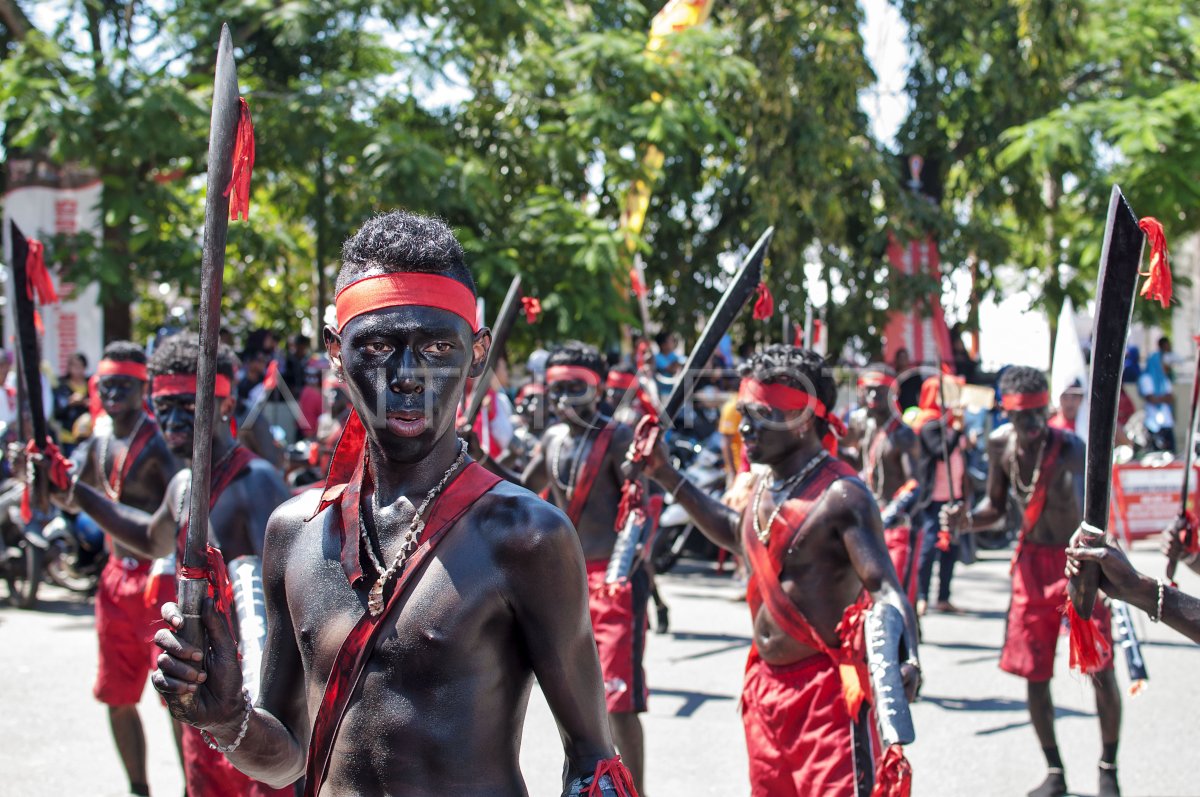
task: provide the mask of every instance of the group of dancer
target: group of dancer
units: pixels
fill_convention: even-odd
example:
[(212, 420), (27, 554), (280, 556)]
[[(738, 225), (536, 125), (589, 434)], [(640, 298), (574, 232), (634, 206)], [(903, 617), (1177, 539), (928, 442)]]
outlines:
[[(1024, 506), (1001, 669), (1027, 679), (1030, 717), (1049, 769), (1036, 797), (1067, 794), (1049, 689), (1069, 569), (1084, 560), (1102, 566), (1102, 588), (1197, 639), (1200, 616), (1195, 600), (1136, 573), (1117, 548), (1069, 548), (1081, 520), (1084, 445), (1070, 433), (1049, 428), (1048, 385), (1035, 368), (1010, 367), (1000, 385), (1008, 420), (988, 441), (988, 493), (973, 508), (948, 484), (955, 471), (923, 473), (915, 466), (920, 436), (901, 421), (891, 401), (894, 373), (875, 367), (860, 375), (861, 414), (846, 429), (838, 415), (836, 384), (822, 357), (801, 347), (770, 345), (743, 364), (738, 400), (745, 451), (753, 467), (728, 503), (713, 499), (674, 468), (660, 438), (635, 465), (627, 452), (645, 442), (633, 423), (651, 407), (632, 372), (610, 374), (595, 347), (569, 342), (550, 353), (545, 396), (556, 417), (521, 473), (510, 472), (483, 451), (457, 417), (469, 380), (482, 377), (492, 336), (478, 325), (473, 277), (451, 229), (436, 219), (396, 211), (371, 218), (344, 246), (336, 296), (337, 326), (324, 329), (325, 348), (353, 406), (322, 486), (292, 498), (277, 471), (238, 444), (229, 427), (234, 359), (223, 346), (217, 358), (216, 416), (199, 425), (195, 413), (199, 339), (186, 333), (162, 341), (149, 359), (134, 343), (111, 343), (99, 368), (99, 393), (111, 423), (78, 450), (69, 486), (54, 493), (60, 507), (89, 514), (112, 538), (112, 550), (96, 601), (101, 663), (94, 696), (108, 706), (113, 734), (134, 794), (148, 794), (145, 737), (136, 707), (148, 675), (173, 715), (189, 795), (273, 794), (523, 795), (518, 759), (525, 711), (535, 675), (562, 733), (565, 795), (644, 795), (643, 728), (648, 689), (642, 662), (653, 574), (643, 565), (616, 582), (608, 576), (627, 481), (654, 482), (643, 496), (670, 494), (710, 540), (740, 557), (746, 568), (753, 640), (740, 699), (753, 797), (906, 795), (912, 776), (900, 746), (880, 744), (863, 628), (872, 612), (894, 610), (902, 630), (889, 655), (911, 700), (921, 683), (915, 587), (919, 562), (960, 535), (990, 528), (1003, 516), (1010, 493)], [(210, 541), (220, 556), (210, 570), (247, 560), (260, 566), (266, 625), (259, 672), (246, 675), (239, 663), (239, 638), (247, 633), (213, 572), (214, 592), (203, 608), (204, 649), (185, 642), (172, 572), (154, 564), (183, 551), (193, 438), (198, 428), (212, 432)], [(1119, 795), (1116, 766), (1121, 704), (1109, 653), (1093, 672), (1101, 731), (1099, 795)], [(935, 402), (934, 426), (955, 446), (956, 412)], [(931, 537), (918, 520), (934, 499), (938, 521)], [(1101, 606), (1094, 617), (1108, 636), (1108, 615)], [(151, 642), (144, 629), (164, 621)]]

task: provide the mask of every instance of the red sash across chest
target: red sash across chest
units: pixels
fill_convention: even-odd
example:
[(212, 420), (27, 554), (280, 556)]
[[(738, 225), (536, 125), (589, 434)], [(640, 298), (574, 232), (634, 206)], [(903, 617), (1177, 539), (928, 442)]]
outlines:
[[(158, 425), (152, 418), (146, 417), (134, 437), (129, 443), (125, 456), (120, 462), (120, 469), (117, 468), (118, 462), (115, 456), (110, 472), (107, 477), (109, 485), (115, 485), (118, 491), (116, 499), (119, 502), (130, 471), (147, 445), (159, 431)], [(98, 465), (102, 471), (105, 465), (101, 461)]]
[[(405, 567), (392, 588), (392, 593), (380, 615), (363, 614), (344, 640), (331, 669), (314, 722), (307, 755), (305, 797), (317, 795), (327, 776), (332, 750), (352, 698), (358, 689), (360, 680), (381, 633), (394, 625), (393, 611), (402, 601), (408, 585), (445, 536), (480, 498), (500, 482), (500, 478), (472, 462), (448, 485), (432, 506), (423, 534), (424, 541), (409, 558)], [(346, 520), (342, 512), (344, 501), (329, 522), (331, 526), (342, 527)], [(340, 529), (341, 540), (358, 539), (356, 519), (354, 529)]]
[[(577, 476), (577, 480), (565, 511), (573, 525), (578, 525), (596, 479), (601, 470), (616, 427), (616, 423), (610, 423), (599, 432)], [(550, 489), (548, 485), (541, 495), (543, 499), (549, 500), (551, 496)]]
[(764, 604), (781, 629), (799, 642), (827, 655), (838, 665), (848, 710), (855, 718), (868, 695), (864, 643), (862, 637), (863, 614), (871, 603), (865, 591), (856, 602), (846, 608), (836, 631), (839, 641), (836, 647), (830, 646), (785, 592), (781, 583), (781, 576), (788, 548), (810, 512), (826, 491), (838, 480), (856, 477), (853, 469), (839, 460), (830, 460), (821, 466), (793, 498), (785, 503), (765, 546), (754, 531), (753, 504), (743, 513), (742, 533), (743, 549), (752, 568), (747, 589), (747, 598), (753, 621)]
[(1023, 513), (1023, 521), (1010, 569), (1014, 569), (1028, 535), (1030, 534), (1039, 521), (1047, 501), (1049, 487), (1053, 479), (1055, 467), (1061, 451), (1064, 439), (1063, 432), (1048, 427), (1045, 453), (1042, 459), (1038, 479)]

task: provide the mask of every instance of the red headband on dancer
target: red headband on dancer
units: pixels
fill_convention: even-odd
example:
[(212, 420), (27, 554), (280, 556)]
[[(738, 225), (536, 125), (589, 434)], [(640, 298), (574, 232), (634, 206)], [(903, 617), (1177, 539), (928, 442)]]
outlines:
[(750, 378), (744, 378), (740, 385), (738, 396), (739, 402), (766, 406), (785, 411), (803, 410), (810, 412), (817, 418), (826, 422), (829, 428), (829, 432), (822, 441), (826, 449), (832, 453), (836, 453), (836, 439), (845, 435), (846, 427), (840, 417), (833, 413), (816, 397), (805, 391), (778, 383), (766, 384)]
[(621, 390), (627, 390), (631, 388), (638, 387), (640, 384), (635, 374), (622, 372), (615, 370), (610, 370), (607, 375), (606, 380), (606, 387), (610, 389)]
[(547, 383), (571, 381), (582, 381), (594, 388), (599, 387), (601, 377), (596, 372), (586, 367), (570, 365), (556, 365), (548, 368), (546, 372), (546, 379)]
[(1042, 391), (1033, 393), (1007, 393), (1002, 396), (1001, 405), (1004, 410), (1009, 411), (1034, 410), (1044, 408), (1049, 405), (1050, 399), (1048, 391)]
[(117, 361), (103, 358), (97, 365), (96, 376), (100, 377), (107, 376), (125, 376), (134, 378), (144, 382), (149, 381), (147, 366), (141, 363), (129, 361)]
[(877, 386), (892, 387), (896, 381), (895, 377), (880, 371), (868, 371), (860, 375), (857, 383), (859, 387), (875, 387)]
[(356, 281), (342, 289), (334, 299), (339, 332), (353, 318), (372, 311), (399, 306), (424, 306), (445, 310), (455, 314), (467, 321), (475, 332), (479, 331), (476, 298), (470, 288), (454, 279), (436, 274), (406, 272), (376, 275)]
[[(183, 395), (195, 395), (197, 391), (197, 378), (195, 374), (170, 374), (155, 377), (153, 381), (152, 397), (156, 398)], [(214, 396), (218, 398), (224, 398), (231, 395), (231, 383), (228, 377), (217, 373), (216, 378)]]

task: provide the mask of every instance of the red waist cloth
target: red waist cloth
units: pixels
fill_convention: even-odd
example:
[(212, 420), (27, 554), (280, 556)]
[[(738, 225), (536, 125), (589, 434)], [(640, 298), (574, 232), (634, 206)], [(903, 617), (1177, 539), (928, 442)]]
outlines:
[(251, 778), (235, 768), (223, 754), (209, 747), (197, 728), (184, 724), (182, 737), (183, 760), (187, 797), (293, 797), (294, 789), (290, 786), (281, 789), (274, 789)]
[(842, 686), (838, 668), (828, 656), (819, 653), (789, 666), (767, 665), (753, 648), (748, 659), (742, 695), (742, 716), (749, 759), (751, 797), (855, 797), (855, 772), (851, 718), (841, 697)]
[(603, 678), (607, 708), (610, 713), (646, 712), (649, 691), (643, 665), (646, 633), (648, 624), (647, 605), (649, 594), (649, 580), (643, 568), (638, 567), (624, 583), (606, 585), (605, 578), (608, 562), (604, 560), (587, 561), (587, 575), (589, 590), (589, 611)]
[[(93, 692), (97, 701), (112, 706), (133, 705), (139, 702), (150, 672), (154, 669), (158, 651), (152, 640), (161, 617), (158, 605), (147, 606), (145, 594), (150, 568), (150, 562), (139, 562), (135, 568), (126, 568), (120, 559), (111, 557), (101, 574), (96, 595), (95, 616), (99, 647), (98, 670)], [(173, 583), (170, 592), (173, 598)]]
[(922, 542), (920, 533), (916, 533), (910, 524), (905, 524), (885, 529), (884, 536), (889, 556), (895, 568), (897, 577), (911, 604), (915, 606), (917, 598), (918, 578), (918, 569)]
[[(1052, 677), (1057, 641), (1064, 624), (1063, 609), (1068, 581), (1064, 571), (1066, 560), (1066, 548), (1025, 542), (1014, 563), (1012, 577), (1012, 597), (1007, 620), (1006, 636), (1000, 662), (1000, 669), (1036, 682), (1047, 681)], [(1111, 617), (1105, 602), (1097, 601), (1093, 617), (1103, 638), (1111, 639)], [(1100, 669), (1109, 670), (1114, 665), (1110, 649), (1103, 658)]]

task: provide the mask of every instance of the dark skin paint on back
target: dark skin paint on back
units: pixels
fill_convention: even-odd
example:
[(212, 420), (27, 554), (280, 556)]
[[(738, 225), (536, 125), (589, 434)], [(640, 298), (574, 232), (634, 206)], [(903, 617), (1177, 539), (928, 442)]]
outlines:
[[(576, 535), (562, 513), (515, 486), (499, 485), (471, 507), (411, 586), (411, 592), (368, 663), (361, 692), (348, 709), (333, 755), (323, 794), (526, 795), (518, 765), (521, 730), (533, 677), (537, 676), (561, 730), (566, 760), (564, 783), (592, 773), (598, 761), (612, 756), (597, 655), (591, 637), (582, 555)], [(479, 375), (491, 341), (487, 330), (474, 335), (467, 323), (447, 311), (407, 306), (375, 311), (348, 321), (340, 336), (330, 328), (325, 333), (330, 357), (346, 377), (351, 401), (367, 422), (372, 495), (364, 485), (363, 511), (387, 561), (395, 557), (404, 529), (396, 502), (404, 495), (417, 507), (454, 461), (459, 447), (453, 423), (468, 374)], [(334, 659), (347, 632), (366, 610), (366, 593), (375, 576), (368, 563), (366, 583), (353, 589), (343, 571), (338, 548), (325, 533), (330, 512), (306, 522), (317, 498), (312, 493), (292, 500), (275, 512), (268, 527), (264, 575), (269, 620), (261, 696), (242, 746), (228, 757), (241, 770), (278, 788), (303, 775), (310, 729)], [(192, 691), (196, 707), (186, 718), (228, 745), (237, 735), (242, 719), (240, 674), (221, 622), (208, 606), (205, 617), (212, 648), (206, 671), (200, 670), (200, 654), (168, 631), (158, 633), (164, 651), (154, 685), (178, 708), (178, 695)], [(178, 609), (169, 604), (163, 615), (177, 629)], [(369, 421), (376, 406), (385, 411), (376, 424)]]

